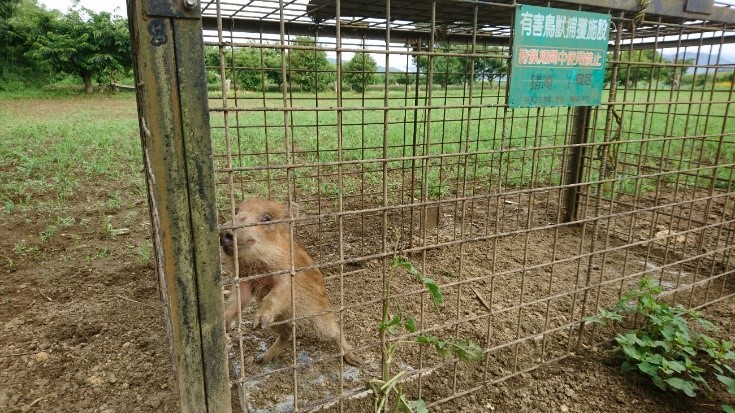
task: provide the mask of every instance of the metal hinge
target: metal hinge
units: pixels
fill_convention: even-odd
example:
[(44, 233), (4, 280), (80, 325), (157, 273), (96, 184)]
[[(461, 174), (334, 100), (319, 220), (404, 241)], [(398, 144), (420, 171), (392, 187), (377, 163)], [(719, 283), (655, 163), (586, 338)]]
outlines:
[(200, 0), (140, 0), (145, 2), (147, 15), (150, 17), (171, 17), (194, 18), (201, 18)]

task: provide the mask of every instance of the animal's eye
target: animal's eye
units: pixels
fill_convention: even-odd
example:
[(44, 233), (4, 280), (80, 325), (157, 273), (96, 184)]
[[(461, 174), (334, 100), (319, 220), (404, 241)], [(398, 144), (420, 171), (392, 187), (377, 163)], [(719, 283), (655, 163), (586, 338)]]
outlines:
[(270, 213), (265, 213), (261, 218), (261, 222), (268, 222), (272, 220), (272, 217)]

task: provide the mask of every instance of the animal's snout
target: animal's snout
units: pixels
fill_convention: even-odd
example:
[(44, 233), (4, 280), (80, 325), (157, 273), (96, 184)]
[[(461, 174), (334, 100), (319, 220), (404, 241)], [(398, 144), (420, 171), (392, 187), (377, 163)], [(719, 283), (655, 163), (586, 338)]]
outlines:
[(224, 251), (228, 255), (234, 255), (234, 235), (233, 231), (229, 229), (225, 229), (220, 232), (220, 244)]

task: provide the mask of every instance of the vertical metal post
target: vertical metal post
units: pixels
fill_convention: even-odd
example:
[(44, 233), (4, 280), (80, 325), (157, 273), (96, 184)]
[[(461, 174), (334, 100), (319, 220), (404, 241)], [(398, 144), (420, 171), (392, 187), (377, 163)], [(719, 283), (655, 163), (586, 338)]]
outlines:
[(571, 222), (576, 218), (577, 208), (577, 200), (581, 181), (583, 164), (582, 157), (584, 149), (583, 144), (587, 142), (587, 128), (591, 111), (589, 107), (585, 106), (575, 107), (570, 145), (572, 145), (567, 153), (566, 162), (564, 187), (564, 207), (563, 222)]
[(220, 284), (219, 250), (214, 178), (203, 51), (201, 13), (196, 0), (128, 0), (128, 16), (132, 43), (139, 118), (157, 267), (173, 364), (176, 376), (182, 412), (231, 412), (231, 405), (223, 316), (223, 303)]

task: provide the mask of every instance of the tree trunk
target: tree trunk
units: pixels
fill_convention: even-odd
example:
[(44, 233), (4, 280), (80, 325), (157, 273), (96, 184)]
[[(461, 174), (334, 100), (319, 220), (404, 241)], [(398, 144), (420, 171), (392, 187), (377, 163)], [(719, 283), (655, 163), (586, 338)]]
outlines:
[(84, 83), (85, 91), (88, 94), (93, 93), (92, 75), (90, 74), (81, 74)]

